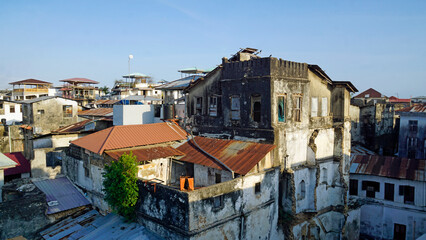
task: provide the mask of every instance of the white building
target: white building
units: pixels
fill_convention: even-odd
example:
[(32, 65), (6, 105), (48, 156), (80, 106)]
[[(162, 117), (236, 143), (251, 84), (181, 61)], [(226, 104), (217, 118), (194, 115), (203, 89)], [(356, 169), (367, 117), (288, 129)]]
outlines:
[(363, 204), (361, 208), (360, 232), (361, 236), (370, 239), (416, 239), (426, 233), (426, 181), (425, 168), (426, 160), (418, 160), (403, 158), (378, 156), (364, 155), (358, 155), (353, 158), (351, 164), (349, 194), (352, 199), (356, 199)]
[(21, 104), (16, 102), (4, 100), (0, 100), (0, 119), (5, 119), (7, 125), (14, 124), (12, 123), (18, 122), (22, 122), (22, 113)]

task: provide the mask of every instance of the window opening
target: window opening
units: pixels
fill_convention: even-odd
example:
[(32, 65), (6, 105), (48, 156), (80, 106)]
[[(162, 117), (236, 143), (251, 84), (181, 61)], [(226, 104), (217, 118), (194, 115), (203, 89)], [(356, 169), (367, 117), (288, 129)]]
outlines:
[(305, 198), (306, 193), (305, 184), (304, 180), (302, 180), (299, 185), (299, 191), (298, 200), (301, 200)]
[(238, 96), (232, 96), (231, 99), (231, 119), (234, 120), (240, 120), (240, 97)]
[(302, 96), (297, 96), (299, 95), (295, 96), (294, 97), (294, 121), (299, 122), (301, 121), (301, 108), (302, 100)]
[(261, 192), (261, 183), (259, 182), (255, 184), (255, 192), (256, 194)]
[(15, 105), (10, 105), (10, 113), (15, 113)]
[(324, 97), (323, 99), (322, 97), (321, 108), (322, 106), (321, 112), (321, 116), (326, 117), (324, 116), (328, 116), (328, 98)]
[(394, 184), (386, 183), (385, 184), (385, 200), (394, 201)]
[(209, 115), (212, 116), (216, 117), (217, 115), (218, 100), (217, 97), (210, 97), (209, 111)]
[(314, 97), (312, 97), (311, 100), (311, 117), (317, 117), (318, 115), (318, 98)]
[(354, 179), (350, 179), (349, 193), (350, 195), (354, 195), (357, 196), (358, 194), (358, 180)]
[(72, 109), (72, 105), (64, 105), (63, 108), (63, 116), (66, 117), (72, 117), (73, 112)]
[(278, 99), (278, 121), (281, 122), (285, 122), (285, 96), (279, 96)]

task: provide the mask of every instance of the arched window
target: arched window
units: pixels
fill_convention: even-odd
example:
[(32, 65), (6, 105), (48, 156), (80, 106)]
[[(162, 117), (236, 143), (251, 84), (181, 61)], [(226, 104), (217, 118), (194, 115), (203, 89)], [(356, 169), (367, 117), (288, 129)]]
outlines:
[(299, 189), (298, 200), (301, 200), (305, 198), (306, 193), (305, 184), (304, 180), (302, 180), (299, 185)]
[(328, 175), (327, 170), (324, 166), (321, 171), (322, 175), (322, 177), (321, 181), (323, 184), (327, 184), (328, 182)]

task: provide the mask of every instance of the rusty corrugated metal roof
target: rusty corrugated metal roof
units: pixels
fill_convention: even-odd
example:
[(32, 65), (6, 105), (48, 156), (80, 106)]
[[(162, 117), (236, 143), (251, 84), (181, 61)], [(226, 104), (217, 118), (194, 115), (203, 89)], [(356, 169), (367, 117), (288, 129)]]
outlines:
[(86, 120), (75, 123), (58, 129), (52, 131), (52, 133), (68, 133), (79, 132), (85, 129), (85, 125), (90, 122), (94, 120)]
[(98, 108), (94, 109), (91, 109), (78, 112), (78, 115), (81, 116), (99, 116), (99, 117), (103, 116), (107, 116), (112, 115), (113, 111), (113, 108)]
[(99, 105), (111, 105), (121, 101), (122, 100), (98, 100), (94, 102), (96, 103), (94, 104)]
[(426, 104), (417, 104), (415, 105), (398, 110), (397, 112), (411, 112), (422, 113), (426, 113)]
[(182, 156), (185, 154), (180, 151), (172, 147), (168, 146), (159, 146), (155, 147), (151, 147), (135, 148), (127, 150), (118, 150), (106, 151), (105, 153), (114, 159), (118, 160), (122, 154), (132, 152), (137, 158), (139, 162), (162, 158), (177, 156)]
[[(243, 175), (247, 174), (254, 166), (266, 156), (266, 154), (275, 148), (275, 146), (270, 144), (264, 144), (232, 140), (228, 140), (200, 137), (195, 137), (195, 141), (202, 149), (221, 161), (222, 162), (236, 173)], [(178, 160), (188, 162), (224, 170), (226, 169), (210, 157), (196, 147), (192, 140), (176, 148), (186, 155)]]
[(426, 181), (425, 170), (425, 164), (426, 160), (413, 159), (394, 157), (389, 156), (367, 155), (358, 155), (353, 158), (351, 165), (350, 174), (359, 174), (372, 175), (392, 178), (412, 180), (419, 181)]
[(109, 150), (156, 144), (187, 139), (186, 138), (187, 134), (181, 127), (173, 123), (166, 122), (162, 123), (147, 124), (135, 125), (128, 125), (116, 126), (94, 133), (71, 142), (73, 144), (101, 155), (105, 150)]

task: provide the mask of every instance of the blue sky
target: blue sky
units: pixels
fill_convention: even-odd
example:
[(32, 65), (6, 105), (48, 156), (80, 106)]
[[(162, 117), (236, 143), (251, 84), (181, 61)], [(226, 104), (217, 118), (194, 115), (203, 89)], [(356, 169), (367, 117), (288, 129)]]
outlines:
[(85, 77), (101, 82), (100, 86), (112, 87), (114, 80), (128, 73), (128, 55), (133, 54), (135, 58), (131, 62), (131, 72), (140, 72), (150, 75), (157, 81), (163, 79), (170, 81), (179, 78), (178, 69), (192, 67), (208, 69), (220, 63), (222, 57), (228, 57), (240, 48), (249, 47), (262, 49), (262, 56), (272, 56), (289, 60), (320, 65), (333, 80), (349, 80), (361, 91), (372, 87), (386, 95), (404, 97), (426, 95), (426, 1), (275, 1), (169, 1), (165, 0), (149, 1), (40, 1), (0, 1), (0, 88), (10, 88), (9, 82), (32, 78), (52, 82), (59, 87), (59, 80), (74, 77)]

